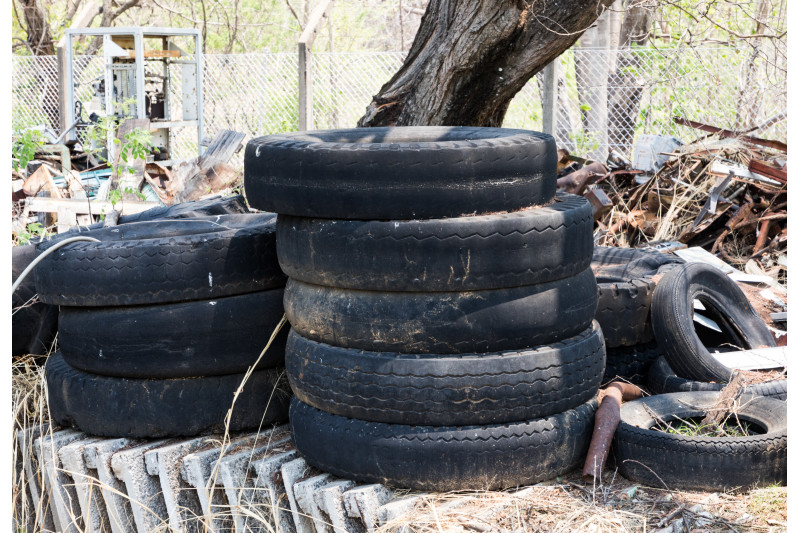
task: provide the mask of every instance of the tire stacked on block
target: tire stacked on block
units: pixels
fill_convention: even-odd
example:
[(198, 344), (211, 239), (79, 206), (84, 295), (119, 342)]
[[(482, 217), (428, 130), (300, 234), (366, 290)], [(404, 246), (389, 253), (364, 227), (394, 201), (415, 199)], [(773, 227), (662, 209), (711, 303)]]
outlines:
[(550, 136), (527, 131), (486, 128), (417, 127), (322, 131), (263, 137), (248, 143), (245, 155), (245, 189), (252, 206), (278, 212), (277, 241), (280, 266), (289, 277), (283, 302), (292, 328), (286, 345), (286, 369), (295, 396), (289, 412), (294, 443), (310, 464), (341, 477), (422, 490), (494, 489), (532, 483), (557, 476), (578, 464), (587, 450), (605, 361), (603, 336), (594, 319), (597, 289), (590, 265), (592, 250), (592, 212), (585, 198), (555, 193), (556, 169), (555, 144)]
[[(286, 420), (290, 393), (282, 372), (286, 329), (277, 335), (265, 353), (261, 354), (283, 315), (284, 278), (275, 255), (275, 214), (249, 214), (138, 222), (84, 233), (101, 241), (69, 244), (46, 256), (36, 271), (36, 286), (43, 302), (61, 306), (59, 321), (59, 353), (49, 358), (45, 370), (51, 419), (57, 424), (76, 427), (92, 435), (143, 438), (189, 436), (208, 431), (243, 430)], [(54, 244), (45, 241), (39, 245), (42, 251)], [(252, 365), (256, 368), (245, 382), (245, 374)]]
[(598, 288), (598, 305), (595, 317), (603, 331), (607, 352), (607, 359), (604, 383), (619, 377), (640, 386), (645, 383), (650, 366), (661, 354), (654, 339), (650, 308), (656, 286), (664, 275), (684, 262), (674, 255), (636, 249), (598, 246), (594, 248), (591, 267), (596, 277)]

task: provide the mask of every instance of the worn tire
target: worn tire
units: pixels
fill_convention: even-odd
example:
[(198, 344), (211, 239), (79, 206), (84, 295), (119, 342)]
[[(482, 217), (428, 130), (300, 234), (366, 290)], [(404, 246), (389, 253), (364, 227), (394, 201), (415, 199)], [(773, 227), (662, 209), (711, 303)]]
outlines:
[(326, 412), (360, 420), (397, 424), (446, 426), (452, 425), (493, 424), (545, 417), (577, 407), (595, 396), (601, 381), (605, 358), (602, 334), (595, 322), (592, 327), (578, 335), (561, 342), (526, 350), (480, 354), (448, 355), (433, 354), (415, 355), (365, 351), (335, 347), (306, 339), (292, 331), (287, 344), (286, 369), (294, 393), (303, 402)]
[[(90, 373), (108, 376), (136, 378), (170, 378), (208, 376), (242, 373), (255, 363), (283, 315), (283, 288), (241, 295), (173, 304), (146, 306), (92, 308), (88, 307), (63, 307), (59, 321), (59, 346), (65, 361), (74, 368)], [(285, 345), (289, 327), (283, 327), (259, 362), (258, 369), (283, 366)]]
[(373, 351), (411, 353), (475, 353), (521, 349), (556, 342), (578, 334), (591, 324), (596, 304), (597, 292), (592, 272), (588, 269), (579, 275), (548, 283), (514, 288), (461, 292), (381, 292), (340, 289), (308, 284), (291, 279), (287, 282), (284, 303), (288, 320), (299, 334), (306, 338), (331, 345)]
[(693, 300), (697, 299), (703, 304), (709, 317), (717, 323), (731, 343), (741, 349), (748, 349), (776, 346), (775, 340), (764, 323), (755, 312), (746, 297), (733, 280), (713, 266), (701, 263), (688, 263), (666, 273), (655, 290), (652, 304), (653, 328), (656, 339), (671, 368), (679, 375), (693, 380), (707, 382), (713, 381), (728, 382), (732, 370), (714, 359), (698, 337), (693, 322)]
[(595, 317), (600, 324), (605, 336), (607, 347), (632, 346), (653, 341), (650, 313), (650, 308), (653, 292), (660, 277), (684, 260), (672, 255), (635, 249), (596, 246), (593, 251), (592, 266), (598, 285), (598, 307)]
[(556, 192), (556, 145), (552, 136), (532, 131), (497, 128), (453, 127), (430, 127), (363, 128), (279, 134), (253, 139), (247, 143), (244, 159), (244, 185), (249, 204), (259, 209), (304, 217), (376, 220), (425, 219), (518, 210), (550, 202)]
[(593, 246), (592, 233), (593, 222), (591, 206), (583, 197), (559, 193), (551, 205), (502, 214), (426, 220), (384, 221), (316, 219), (279, 215), (277, 225), (277, 247), (280, 266), (289, 277), (313, 284), (344, 288), (381, 291), (458, 291), (503, 288), (549, 282), (578, 274), (590, 266)]
[[(12, 295), (11, 333), (12, 339), (12, 356), (18, 356), (29, 354), (42, 355), (49, 352), (57, 331), (58, 313), (58, 307), (39, 302), (29, 303), (37, 293), (33, 275), (29, 273)], [(12, 247), (12, 284), (36, 257), (36, 250), (33, 244)]]
[(608, 348), (606, 352), (606, 367), (603, 381), (608, 382), (620, 377), (636, 385), (644, 385), (647, 379), (649, 367), (661, 355), (656, 342), (651, 343), (613, 348)]
[(719, 396), (719, 392), (685, 392), (652, 396), (623, 404), (620, 413), (621, 421), (615, 434), (614, 445), (616, 460), (621, 474), (629, 480), (661, 488), (718, 491), (787, 482), (787, 424), (786, 403), (771, 398), (748, 396), (742, 398), (738, 415), (739, 419), (759, 425), (766, 430), (765, 434), (742, 437), (706, 437), (671, 434), (650, 429), (656, 425), (655, 415), (667, 422), (680, 418), (702, 417), (707, 409), (713, 406)]
[[(80, 242), (69, 244), (46, 257), (36, 269), (36, 286), (42, 300), (48, 303), (69, 306), (127, 306), (209, 299), (264, 290), (282, 286), (286, 279), (278, 263), (275, 248), (275, 214), (249, 214), (245, 215), (222, 215), (179, 220), (164, 220), (136, 223), (84, 232), (102, 242)], [(47, 249), (52, 243), (45, 241), (38, 246), (39, 252)]]
[[(665, 358), (661, 356), (651, 365), (648, 375), (648, 387), (653, 393), (660, 394), (678, 392), (703, 391), (721, 391), (726, 384), (694, 381), (678, 377), (670, 367)], [(747, 386), (744, 392), (757, 396), (763, 396), (785, 401), (787, 397), (788, 381), (784, 379)]]
[(59, 352), (48, 358), (45, 368), (50, 417), (54, 424), (75, 427), (88, 434), (108, 437), (157, 438), (176, 436), (192, 436), (207, 432), (241, 431), (286, 421), (290, 392), (282, 370), (270, 369), (253, 372), (236, 399), (229, 427), (224, 422), (234, 400), (235, 394), (244, 379), (244, 374), (178, 379), (134, 379), (99, 376), (80, 371), (68, 366)]
[(588, 449), (596, 406), (594, 399), (576, 408), (553, 416), (518, 422), (476, 426), (415, 426), (367, 422), (327, 413), (305, 404), (294, 398), (290, 408), (290, 423), (292, 439), (298, 450), (311, 465), (342, 478), (426, 491), (483, 490), (499, 489), (531, 484), (563, 474), (582, 462)]

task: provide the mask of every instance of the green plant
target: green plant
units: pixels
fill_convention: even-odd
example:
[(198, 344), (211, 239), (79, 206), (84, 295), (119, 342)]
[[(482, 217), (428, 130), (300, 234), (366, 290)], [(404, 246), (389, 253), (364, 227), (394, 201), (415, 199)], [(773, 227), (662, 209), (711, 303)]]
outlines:
[(24, 231), (20, 232), (17, 236), (17, 245), (24, 245), (29, 244), (30, 240), (34, 237), (39, 237), (41, 238), (47, 236), (47, 228), (43, 227), (40, 223), (36, 222), (27, 225)]
[(23, 130), (17, 130), (12, 133), (12, 170), (19, 171), (26, 168), (29, 161), (33, 160), (37, 149), (45, 144), (40, 131), (33, 129), (27, 129)]
[(719, 425), (713, 424), (702, 424), (700, 418), (675, 418), (677, 419), (664, 422), (657, 425), (654, 429), (670, 434), (689, 436), (708, 436), (731, 437), (744, 437), (751, 435), (751, 425), (745, 421), (735, 421), (728, 419)]

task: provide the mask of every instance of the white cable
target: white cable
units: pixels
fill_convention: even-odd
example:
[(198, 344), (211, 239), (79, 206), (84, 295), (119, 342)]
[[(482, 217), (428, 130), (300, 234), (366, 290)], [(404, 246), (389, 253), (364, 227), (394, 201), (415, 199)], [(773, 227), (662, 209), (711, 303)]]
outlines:
[(12, 294), (15, 292), (23, 280), (33, 269), (36, 265), (48, 255), (63, 246), (70, 243), (83, 241), (94, 242), (100, 242), (99, 240), (91, 237), (81, 236), (69, 238), (59, 242), (37, 256), (19, 276), (12, 286)]

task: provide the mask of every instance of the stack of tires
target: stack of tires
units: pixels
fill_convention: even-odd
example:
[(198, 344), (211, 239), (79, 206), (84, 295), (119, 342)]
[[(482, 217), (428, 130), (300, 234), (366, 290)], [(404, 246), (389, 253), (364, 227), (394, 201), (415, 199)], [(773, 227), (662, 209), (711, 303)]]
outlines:
[[(152, 438), (170, 436), (190, 436), (209, 431), (240, 431), (287, 419), (290, 393), (282, 372), (286, 331), (274, 338), (268, 350), (262, 353), (283, 315), (282, 303), (285, 279), (275, 256), (275, 214), (224, 215), (133, 223), (81, 233), (100, 241), (70, 243), (46, 256), (36, 270), (36, 287), (43, 302), (60, 306), (58, 336), (60, 351), (48, 359), (45, 370), (51, 419), (61, 426), (74, 426), (87, 433), (100, 436)], [(40, 254), (55, 244), (48, 240), (40, 244)], [(255, 364), (251, 375), (244, 375)]]
[(594, 248), (591, 267), (596, 277), (598, 288), (598, 305), (595, 317), (603, 332), (607, 350), (607, 358), (604, 382), (621, 378), (637, 385), (645, 385), (650, 367), (660, 357), (660, 350), (654, 338), (650, 307), (657, 284), (664, 275), (684, 262), (675, 255), (637, 249), (598, 246)]
[(286, 348), (286, 370), (296, 398), (291, 401), (290, 422), (294, 443), (310, 464), (344, 478), (423, 490), (495, 489), (531, 483), (559, 475), (579, 464), (587, 450), (605, 358), (603, 336), (594, 319), (598, 291), (590, 266), (593, 245), (591, 206), (581, 197), (555, 193), (556, 151), (552, 137), (528, 131), (487, 128), (414, 127), (323, 131), (269, 136), (250, 141), (245, 153), (245, 188), (251, 206), (278, 212), (277, 242), (280, 265), (288, 276), (284, 304), (291, 329)]

